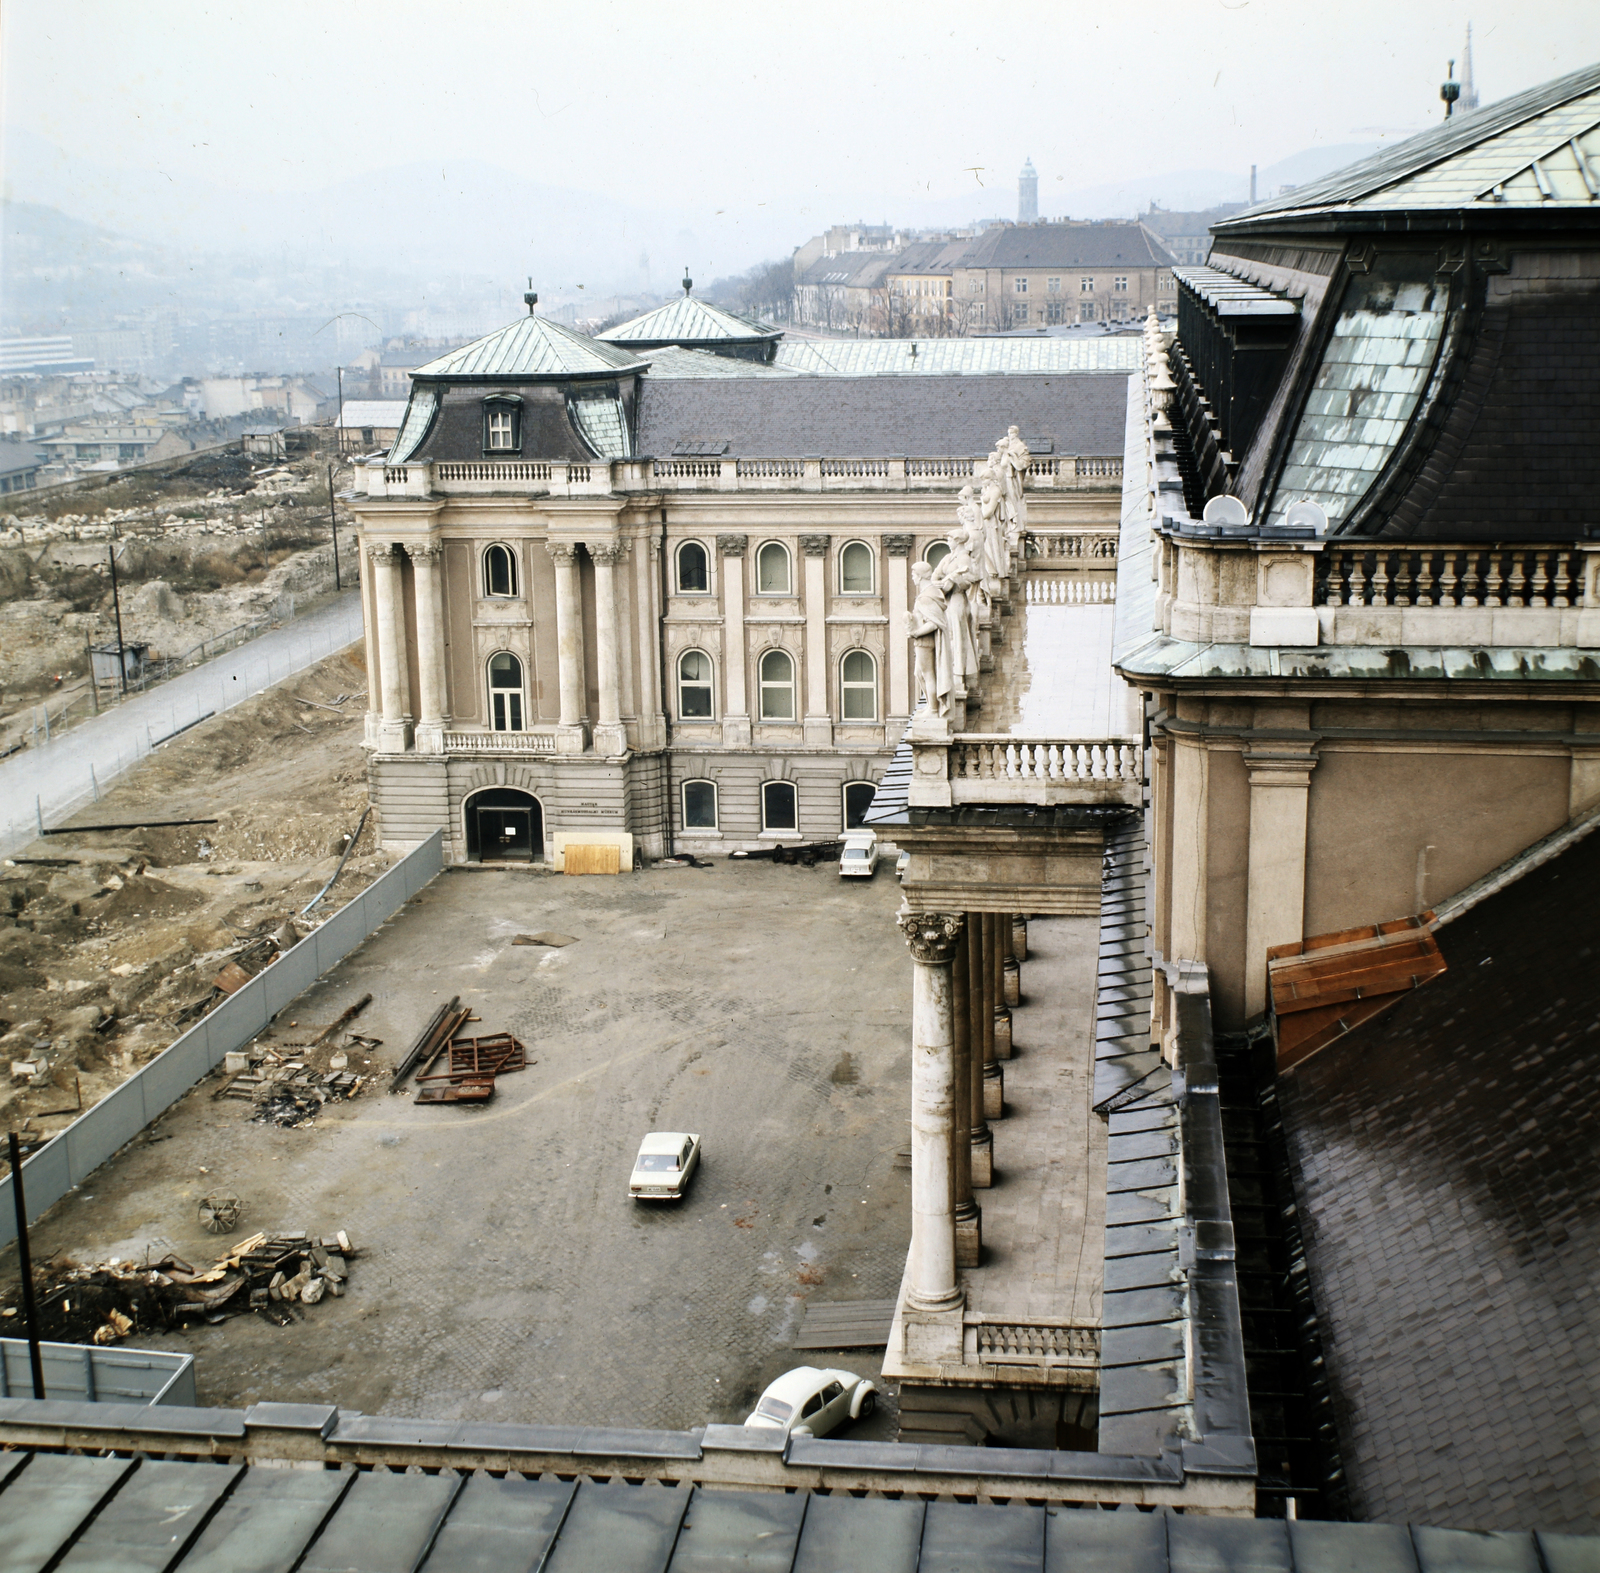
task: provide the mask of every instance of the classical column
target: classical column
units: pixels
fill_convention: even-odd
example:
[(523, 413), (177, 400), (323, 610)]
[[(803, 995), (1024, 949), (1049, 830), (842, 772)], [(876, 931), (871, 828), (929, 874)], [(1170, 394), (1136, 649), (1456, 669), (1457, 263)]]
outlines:
[(983, 986), (981, 922), (977, 914), (967, 914), (963, 937), (969, 981), (968, 1012), (970, 1051), (969, 1080), (969, 1144), (972, 1184), (974, 1188), (989, 1188), (993, 1182), (993, 1142), (985, 1111), (985, 1069), (982, 1049), (983, 1029), (982, 1023), (986, 992)]
[(897, 744), (916, 700), (912, 690), (908, 619), (908, 559), (915, 541), (911, 534), (887, 534), (882, 538), (886, 555), (884, 570), (888, 624), (888, 684), (885, 697), (886, 739), (891, 747)]
[(372, 542), (363, 540), (360, 544), (358, 558), (361, 562), (361, 589), (368, 706), (364, 719), (363, 748), (374, 749), (378, 747), (382, 718), (381, 669), (379, 632), (380, 614), (377, 593), (377, 582), (380, 576)]
[(952, 1131), (955, 1201), (956, 1258), (958, 1268), (975, 1268), (981, 1263), (981, 1212), (972, 1196), (971, 1119), (972, 1098), (970, 977), (966, 945), (957, 941), (952, 962), (952, 1005), (954, 1048), (954, 1114)]
[(1302, 743), (1290, 740), (1245, 747), (1243, 758), (1249, 773), (1250, 802), (1245, 963), (1245, 1018), (1260, 1016), (1266, 1010), (1268, 948), (1304, 938), (1304, 900), (1309, 781), (1317, 760), (1315, 740)]
[(636, 738), (639, 709), (636, 687), (636, 665), (635, 652), (638, 647), (638, 634), (635, 592), (628, 569), (629, 561), (635, 554), (636, 541), (623, 537), (617, 542), (619, 570), (616, 575), (620, 714), (625, 728), (630, 720), (634, 721)]
[(1020, 962), (1027, 960), (1027, 919), (1025, 914), (1011, 914), (1011, 954)]
[(802, 732), (804, 745), (809, 747), (830, 748), (833, 742), (832, 703), (827, 635), (827, 561), (830, 541), (828, 535), (802, 535), (799, 539), (805, 562), (804, 593), (805, 597), (806, 695)]
[(1001, 1003), (999, 984), (1001, 960), (997, 939), (998, 929), (997, 914), (983, 913), (980, 920), (983, 973), (983, 1006), (980, 1017), (983, 1035), (983, 1079), (984, 1113), (988, 1120), (1001, 1120), (1004, 1111), (1003, 1072), (997, 1058), (995, 1032), (996, 1011)]
[(956, 1277), (952, 1135), (954, 1085), (951, 963), (963, 920), (957, 913), (903, 912), (896, 917), (914, 960), (912, 1103), (912, 1231), (908, 1264), (905, 1312), (916, 1329), (906, 1328), (906, 1357), (920, 1360), (960, 1359), (960, 1320), (954, 1317), (952, 1348), (950, 1322), (938, 1320), (940, 1313), (959, 1312), (965, 1297)]
[(717, 548), (721, 558), (724, 589), (722, 742), (727, 747), (751, 746), (752, 738), (751, 720), (746, 693), (747, 659), (744, 628), (744, 560), (749, 538), (743, 534), (723, 534), (716, 537)]
[(418, 644), (419, 712), (415, 730), (415, 746), (419, 752), (443, 753), (446, 724), (447, 679), (444, 651), (444, 616), (441, 568), (443, 545), (436, 541), (408, 547), (413, 564)]
[(660, 630), (660, 582), (661, 542), (653, 533), (634, 554), (636, 624), (635, 633), (640, 653), (639, 667), (642, 692), (640, 698), (640, 747), (657, 748), (665, 746), (666, 726), (662, 708)]
[(575, 546), (569, 543), (549, 541), (546, 546), (555, 566), (557, 641), (559, 680), (560, 714), (557, 736), (557, 751), (563, 753), (582, 753), (585, 747), (584, 716), (584, 657), (581, 612), (581, 581)]
[[(996, 1060), (1002, 1062), (1012, 1058), (1012, 1013), (1003, 1000), (995, 1006), (993, 1028)], [(997, 946), (1003, 959), (1015, 956), (1013, 920), (1012, 914), (997, 914), (996, 919)]]
[(608, 543), (590, 544), (589, 551), (595, 567), (597, 662), (599, 691), (598, 718), (593, 733), (595, 751), (610, 757), (626, 752), (626, 738), (621, 722), (620, 695), (620, 636), (617, 612), (616, 565), (626, 550), (621, 544)]
[(390, 543), (376, 543), (370, 547), (370, 558), (374, 566), (379, 648), (379, 681), (382, 704), (382, 717), (377, 746), (382, 752), (402, 752), (408, 747), (410, 726), (407, 645), (401, 589), (401, 548)]

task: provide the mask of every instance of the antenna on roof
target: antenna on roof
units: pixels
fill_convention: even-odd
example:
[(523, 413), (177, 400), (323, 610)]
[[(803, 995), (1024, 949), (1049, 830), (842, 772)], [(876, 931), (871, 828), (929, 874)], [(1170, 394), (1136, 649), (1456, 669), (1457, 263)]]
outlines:
[(685, 266), (685, 274), (681, 282), (686, 298), (692, 290), (692, 279), (689, 275), (687, 265)]
[(1454, 79), (1455, 60), (1451, 59), (1449, 63), (1448, 79), (1440, 86), (1440, 97), (1445, 104), (1445, 118), (1450, 118), (1455, 104), (1461, 95), (1461, 84)]
[(535, 314), (534, 309), (538, 301), (538, 295), (532, 289), (531, 275), (528, 279), (528, 290), (523, 297), (528, 309), (530, 317)]

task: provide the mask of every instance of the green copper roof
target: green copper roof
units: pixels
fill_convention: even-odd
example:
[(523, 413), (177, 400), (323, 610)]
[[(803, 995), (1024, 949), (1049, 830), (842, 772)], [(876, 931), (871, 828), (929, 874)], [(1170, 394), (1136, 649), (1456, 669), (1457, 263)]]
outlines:
[(414, 370), (413, 378), (560, 378), (609, 375), (645, 369), (638, 357), (622, 349), (587, 336), (545, 318), (531, 315)]
[(693, 345), (719, 343), (758, 342), (780, 338), (782, 331), (736, 315), (691, 296), (683, 296), (630, 321), (604, 331), (597, 338), (615, 344), (666, 344)]
[(1357, 212), (1429, 209), (1600, 207), (1600, 65), (1592, 65), (1477, 111), (1454, 115), (1438, 126), (1396, 146), (1213, 226), (1218, 237), (1247, 233), (1258, 220)]

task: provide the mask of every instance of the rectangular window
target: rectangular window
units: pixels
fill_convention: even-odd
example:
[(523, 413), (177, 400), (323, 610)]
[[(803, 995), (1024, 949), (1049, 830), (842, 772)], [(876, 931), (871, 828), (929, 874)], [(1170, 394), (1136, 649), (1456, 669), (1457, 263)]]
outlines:
[(1095, 285), (1093, 277), (1082, 277), (1080, 280), (1080, 292), (1085, 293), (1093, 293)]
[(1080, 321), (1089, 322), (1095, 320), (1095, 305), (1091, 302), (1083, 302), (1080, 306)]
[(1051, 324), (1062, 324), (1065, 320), (1065, 308), (1063, 302), (1053, 301), (1047, 304), (1046, 311), (1046, 323)]
[(974, 296), (984, 294), (985, 284), (985, 280), (979, 277), (972, 277), (969, 281), (970, 293)]
[(1113, 283), (1114, 292), (1127, 292), (1129, 285), (1129, 281), (1127, 276), (1115, 276)]
[(485, 448), (492, 452), (515, 452), (520, 446), (518, 427), (520, 413), (514, 406), (490, 405), (486, 411), (485, 430)]
[(1047, 278), (1047, 292), (1052, 294), (1059, 293), (1061, 288), (1061, 278), (1057, 276)]
[(1027, 294), (1029, 289), (1029, 280), (1025, 277), (1019, 277), (1014, 280), (1014, 289), (1017, 294)]
[(1018, 302), (1012, 306), (1012, 320), (1013, 326), (1026, 326), (1029, 322), (1029, 307), (1026, 303)]
[(686, 829), (717, 829), (717, 793), (715, 785), (708, 781), (691, 781), (683, 784), (683, 821)]

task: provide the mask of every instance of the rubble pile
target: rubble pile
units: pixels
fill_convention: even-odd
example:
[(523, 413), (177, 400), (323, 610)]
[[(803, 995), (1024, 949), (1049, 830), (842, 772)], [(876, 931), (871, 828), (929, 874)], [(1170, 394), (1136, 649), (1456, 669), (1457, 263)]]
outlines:
[[(146, 1266), (130, 1260), (81, 1265), (67, 1260), (39, 1271), (35, 1289), (40, 1338), (50, 1341), (107, 1345), (139, 1333), (179, 1331), (195, 1320), (216, 1323), (232, 1316), (253, 1313), (285, 1326), (326, 1296), (341, 1297), (346, 1291), (351, 1261), (361, 1254), (343, 1230), (318, 1238), (301, 1231), (253, 1234), (201, 1271), (171, 1252)], [(0, 1307), (0, 1322), (10, 1331), (21, 1322), (17, 1306)]]

